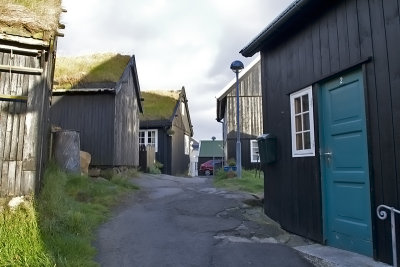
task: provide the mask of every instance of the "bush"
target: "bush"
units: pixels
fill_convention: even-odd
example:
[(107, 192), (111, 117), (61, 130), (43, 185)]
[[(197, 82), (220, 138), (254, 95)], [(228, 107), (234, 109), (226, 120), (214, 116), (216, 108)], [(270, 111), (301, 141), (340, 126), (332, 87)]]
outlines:
[(161, 170), (163, 166), (163, 164), (157, 161), (156, 160), (155, 164), (150, 166), (147, 171), (149, 172), (147, 173), (156, 174), (160, 174), (162, 173)]
[(230, 166), (236, 166), (236, 162), (235, 159), (231, 158), (229, 160), (228, 158), (227, 165)]

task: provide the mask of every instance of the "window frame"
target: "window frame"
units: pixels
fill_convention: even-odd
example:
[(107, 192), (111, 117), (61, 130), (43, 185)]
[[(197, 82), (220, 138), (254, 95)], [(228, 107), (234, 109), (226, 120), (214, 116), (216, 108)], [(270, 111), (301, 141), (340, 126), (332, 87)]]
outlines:
[[(154, 132), (155, 134), (155, 141), (154, 145), (155, 149), (155, 152), (158, 152), (158, 130), (156, 129), (143, 129), (139, 130), (139, 146), (143, 145), (148, 146), (153, 144), (148, 142), (149, 134), (149, 133)], [(142, 133), (144, 132), (145, 134), (144, 138), (145, 142), (146, 143), (141, 143), (140, 140), (140, 133)]]
[[(258, 148), (258, 143), (256, 139), (252, 139), (251, 141), (250, 139), (250, 162), (253, 163), (258, 163), (260, 162), (259, 153), (253, 153), (253, 149), (255, 148), (254, 144), (256, 144), (257, 148), (257, 151), (259, 151)], [(258, 160), (253, 158), (253, 156), (257, 156), (258, 158)]]
[(186, 134), (184, 134), (184, 151), (185, 155), (190, 155), (190, 137)]
[[(290, 94), (290, 103), (291, 125), (291, 129), (292, 151), (292, 157), (306, 157), (315, 156), (315, 137), (313, 109), (313, 94), (312, 85), (305, 88)], [(296, 135), (301, 133), (302, 141), (302, 146), (305, 144), (304, 133), (308, 133), (309, 131), (310, 137), (310, 149), (297, 149), (297, 142)], [(295, 99), (299, 99), (300, 97), (301, 109), (299, 113), (295, 113)], [(308, 95), (308, 110), (304, 111), (303, 103), (302, 99), (304, 95)], [(308, 114), (309, 122), (309, 130), (304, 130), (304, 114)], [(296, 130), (296, 115), (301, 117), (301, 130), (299, 131)]]

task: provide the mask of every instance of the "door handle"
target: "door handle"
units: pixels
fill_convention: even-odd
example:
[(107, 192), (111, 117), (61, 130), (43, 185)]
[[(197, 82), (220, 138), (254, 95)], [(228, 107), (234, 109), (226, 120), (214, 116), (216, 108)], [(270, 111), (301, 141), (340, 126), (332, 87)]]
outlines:
[(331, 152), (325, 152), (320, 154), (322, 155), (320, 156), (324, 156), (325, 157), (327, 162), (327, 166), (330, 166), (331, 164), (331, 160), (333, 153)]

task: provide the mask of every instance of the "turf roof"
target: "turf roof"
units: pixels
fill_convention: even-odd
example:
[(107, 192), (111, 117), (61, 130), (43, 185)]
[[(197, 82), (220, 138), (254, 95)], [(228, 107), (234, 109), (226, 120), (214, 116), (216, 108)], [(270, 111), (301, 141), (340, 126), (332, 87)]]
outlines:
[(61, 0), (0, 0), (0, 32), (26, 37), (31, 37), (48, 41), (58, 31), (60, 15), (62, 11), (61, 4)]
[(140, 114), (140, 120), (144, 121), (155, 120), (166, 120), (170, 119), (174, 111), (176, 105), (179, 98), (179, 91), (142, 91), (141, 95), (144, 100), (142, 103), (143, 107), (143, 114)]
[(97, 54), (74, 57), (57, 57), (55, 66), (54, 89), (66, 89), (86, 87), (85, 84), (94, 83), (114, 83), (119, 81), (131, 57), (127, 55), (123, 55), (111, 53), (107, 53), (103, 54)]

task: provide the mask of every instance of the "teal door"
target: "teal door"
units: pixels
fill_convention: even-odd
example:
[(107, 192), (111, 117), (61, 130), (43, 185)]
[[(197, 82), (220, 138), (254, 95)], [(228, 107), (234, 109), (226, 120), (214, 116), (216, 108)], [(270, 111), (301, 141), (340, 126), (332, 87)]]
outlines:
[(358, 70), (339, 76), (320, 85), (320, 135), (321, 139), (320, 154), (323, 192), (324, 222), (324, 235), (327, 245), (367, 255), (372, 257), (372, 242), (370, 192), (367, 139), (365, 115), (365, 105), (362, 72)]

